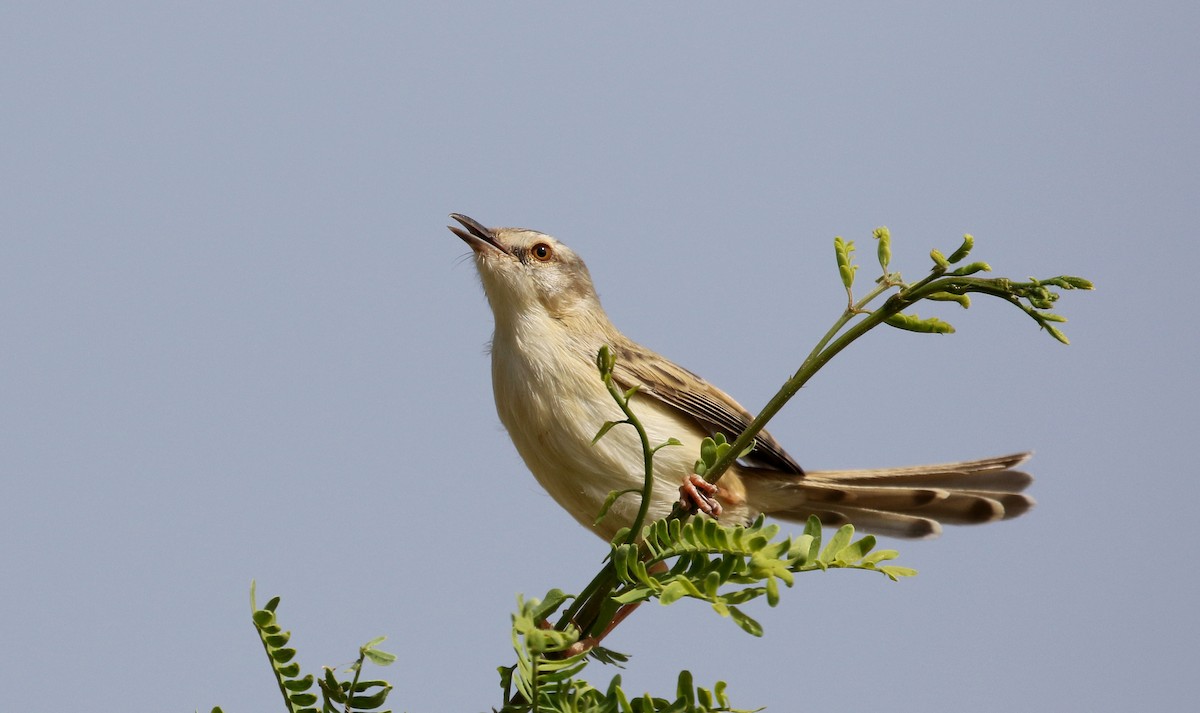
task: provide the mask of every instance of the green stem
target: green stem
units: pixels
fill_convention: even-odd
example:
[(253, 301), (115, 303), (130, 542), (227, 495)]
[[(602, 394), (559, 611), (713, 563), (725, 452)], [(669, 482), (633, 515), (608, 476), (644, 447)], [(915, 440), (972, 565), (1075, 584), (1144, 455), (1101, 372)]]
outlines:
[(805, 363), (815, 358), (836, 335), (843, 329), (846, 324), (856, 316), (863, 314), (866, 305), (895, 284), (882, 280), (874, 289), (856, 303), (851, 301), (843, 314), (817, 343), (806, 359)]
[(285, 680), (283, 676), (279, 670), (279, 666), (272, 656), (271, 649), (266, 640), (266, 636), (261, 628), (256, 625), (256, 629), (258, 632), (277, 682), (277, 684), (283, 697), (289, 713), (296, 713), (296, 708), (289, 696), (288, 690), (284, 684)]
[[(977, 278), (964, 275), (946, 275), (946, 268), (934, 267), (931, 274), (911, 285), (905, 285), (897, 275), (884, 275), (867, 295), (856, 303), (851, 302), (844, 313), (818, 343), (796, 372), (763, 408), (722, 457), (706, 470), (705, 477), (711, 484), (717, 482), (722, 475), (751, 445), (770, 419), (831, 359), (864, 334), (919, 301), (939, 292), (962, 294), (974, 292), (1000, 297), (1020, 307), (1041, 323), (1046, 322), (1035, 311), (1021, 303), (1020, 285), (1004, 278)], [(573, 622), (586, 636), (602, 630), (600, 619), (606, 601), (620, 581), (610, 560), (593, 579), (564, 614), (557, 627), (561, 630)], [(646, 458), (647, 476), (637, 527), (630, 535), (634, 538), (640, 528), (650, 495), (652, 453), (643, 430), (639, 428)], [(901, 288), (877, 309), (868, 312), (865, 306), (893, 287)], [(677, 505), (668, 517), (672, 519), (685, 519), (689, 514)], [(865, 318), (846, 329), (847, 325), (859, 314), (865, 314)], [(1083, 289), (1091, 289), (1090, 283), (1084, 283)]]
[(360, 655), (356, 663), (354, 676), (347, 692), (347, 700), (344, 713), (351, 713), (351, 707), (350, 700), (354, 693), (360, 677), (363, 664), (366, 656), (365, 651), (360, 648)]
[(644, 479), (639, 509), (626, 540), (626, 545), (635, 542), (645, 522), (651, 501), (653, 485), (653, 462), (654, 450), (650, 445), (648, 435), (644, 427), (629, 405), (629, 400), (615, 385), (610, 375), (606, 375), (604, 381), (609, 391), (626, 417), (626, 422), (635, 429), (639, 437), (643, 453), (644, 469)]
[[(765, 426), (816, 372), (834, 356), (868, 331), (903, 309), (908, 303), (890, 299), (879, 309), (870, 313), (838, 338), (833, 338), (867, 304), (894, 285), (884, 281), (843, 314), (797, 371), (773, 397), (737, 439), (727, 453), (708, 470), (705, 476), (708, 481), (715, 483), (741, 453), (748, 449)], [(586, 636), (596, 632), (601, 609), (608, 596), (619, 585), (619, 579), (610, 561), (584, 589), (559, 621), (557, 628), (561, 630), (569, 623), (575, 623)], [(668, 518), (677, 519), (689, 516), (681, 507), (676, 506)], [(648, 440), (643, 440), (644, 450), (648, 450)], [(644, 494), (643, 507), (649, 499)]]
[[(758, 414), (747, 428), (737, 438), (728, 452), (708, 469), (705, 478), (714, 484), (742, 453), (754, 443), (754, 439), (765, 427), (766, 423), (776, 415), (783, 407), (830, 359), (868, 331), (903, 309), (907, 304), (893, 304), (893, 299), (888, 300), (881, 308), (870, 313), (861, 321), (852, 326), (840, 336), (810, 356)], [(844, 316), (840, 322), (843, 327), (848, 319)], [(877, 295), (883, 290), (876, 290), (873, 295)]]
[[(627, 544), (634, 543), (645, 523), (651, 501), (653, 484), (653, 458), (655, 451), (650, 445), (648, 435), (643, 425), (633, 412), (626, 397), (615, 385), (610, 374), (606, 374), (604, 381), (608, 390), (626, 417), (626, 422), (636, 429), (641, 443), (644, 462), (644, 479), (640, 506), (626, 539)], [(581, 613), (586, 607), (589, 624), (579, 626), (582, 636), (589, 636), (598, 624), (608, 624), (597, 620), (600, 608), (608, 594), (619, 583), (615, 572), (610, 563), (602, 569), (575, 599), (571, 606), (565, 611), (556, 626), (557, 630), (564, 630), (567, 625), (578, 622)]]

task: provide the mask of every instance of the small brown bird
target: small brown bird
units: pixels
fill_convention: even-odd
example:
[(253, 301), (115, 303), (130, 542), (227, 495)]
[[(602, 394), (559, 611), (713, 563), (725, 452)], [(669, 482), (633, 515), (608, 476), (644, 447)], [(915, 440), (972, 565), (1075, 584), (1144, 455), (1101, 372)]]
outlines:
[(617, 356), (614, 379), (622, 389), (640, 387), (631, 404), (654, 444), (674, 437), (684, 445), (660, 449), (655, 456), (655, 481), (649, 517), (665, 517), (683, 492), (723, 523), (747, 524), (761, 513), (780, 519), (803, 522), (812, 514), (831, 527), (852, 522), (859, 530), (909, 539), (938, 535), (942, 524), (975, 524), (1011, 518), (1026, 512), (1035, 502), (1022, 492), (1033, 479), (1015, 468), (1030, 456), (1026, 453), (948, 464), (870, 470), (804, 471), (768, 432), (759, 433), (754, 450), (726, 472), (713, 501), (692, 489), (706, 485), (692, 473), (702, 439), (720, 431), (733, 441), (750, 423), (753, 417), (725, 392), (619, 333), (602, 308), (585, 264), (573, 251), (550, 236), (523, 228), (486, 228), (463, 214), (450, 214), (462, 227), (449, 228), (470, 246), (494, 316), (495, 330), (491, 345), (493, 389), (498, 413), (520, 455), (541, 485), (581, 524), (607, 539), (632, 522), (638, 507), (637, 496), (622, 496), (599, 524), (593, 524), (609, 492), (642, 487), (642, 449), (633, 428), (615, 428), (593, 445), (593, 438), (604, 422), (624, 418), (598, 376), (594, 357), (604, 344)]

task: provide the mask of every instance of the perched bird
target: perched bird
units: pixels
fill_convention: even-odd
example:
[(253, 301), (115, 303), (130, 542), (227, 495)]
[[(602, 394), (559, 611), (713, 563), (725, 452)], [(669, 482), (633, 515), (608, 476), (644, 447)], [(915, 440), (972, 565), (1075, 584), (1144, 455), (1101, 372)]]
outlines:
[(459, 225), (449, 229), (469, 245), (496, 322), (491, 348), (493, 390), (498, 414), (524, 462), (545, 490), (581, 524), (607, 540), (633, 521), (640, 501), (636, 495), (621, 496), (598, 525), (596, 519), (609, 492), (642, 488), (643, 458), (637, 434), (629, 427), (614, 428), (593, 445), (593, 439), (603, 422), (625, 418), (600, 380), (595, 359), (600, 347), (607, 344), (617, 358), (613, 378), (622, 389), (640, 387), (630, 403), (654, 445), (675, 437), (683, 446), (661, 448), (654, 457), (655, 480), (649, 518), (665, 517), (682, 493), (725, 524), (747, 524), (760, 514), (801, 523), (816, 514), (824, 525), (854, 524), (856, 528), (877, 534), (908, 538), (937, 536), (943, 524), (975, 524), (1016, 517), (1031, 508), (1034, 499), (1021, 493), (1033, 479), (1015, 468), (1030, 456), (1025, 453), (958, 463), (872, 470), (804, 471), (767, 431), (760, 432), (753, 450), (729, 469), (712, 490), (692, 473), (702, 439), (720, 431), (732, 442), (749, 424), (753, 417), (731, 397), (693, 373), (623, 336), (604, 312), (584, 262), (568, 247), (541, 232), (516, 228), (486, 228), (466, 215), (450, 214)]

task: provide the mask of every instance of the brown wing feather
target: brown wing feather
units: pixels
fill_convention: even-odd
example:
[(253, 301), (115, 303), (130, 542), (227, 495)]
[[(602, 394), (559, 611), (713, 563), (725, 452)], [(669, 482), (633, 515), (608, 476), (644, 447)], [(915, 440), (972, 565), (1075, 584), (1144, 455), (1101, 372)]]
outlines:
[[(613, 348), (617, 360), (613, 375), (615, 381), (624, 389), (639, 385), (639, 393), (647, 394), (688, 415), (710, 433), (720, 432), (730, 439), (736, 439), (750, 424), (754, 417), (731, 397), (694, 374), (631, 342)], [(772, 436), (764, 430), (756, 438), (755, 448), (744, 460), (757, 466), (791, 474), (802, 475), (803, 470)], [(695, 388), (693, 381), (703, 388)]]

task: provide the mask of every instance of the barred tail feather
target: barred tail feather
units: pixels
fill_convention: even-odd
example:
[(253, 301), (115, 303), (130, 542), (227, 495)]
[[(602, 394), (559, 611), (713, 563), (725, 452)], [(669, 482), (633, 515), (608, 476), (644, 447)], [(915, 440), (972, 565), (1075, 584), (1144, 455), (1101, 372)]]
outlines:
[(875, 534), (906, 538), (925, 538), (940, 535), (942, 525), (978, 524), (1016, 517), (1029, 510), (1036, 502), (1022, 492), (1033, 480), (1028, 474), (1015, 468), (1029, 458), (1029, 452), (973, 461), (911, 467), (867, 470), (810, 471), (802, 476), (751, 468), (743, 477), (750, 505), (775, 518), (802, 522), (815, 514), (827, 527), (852, 523), (858, 529)]

